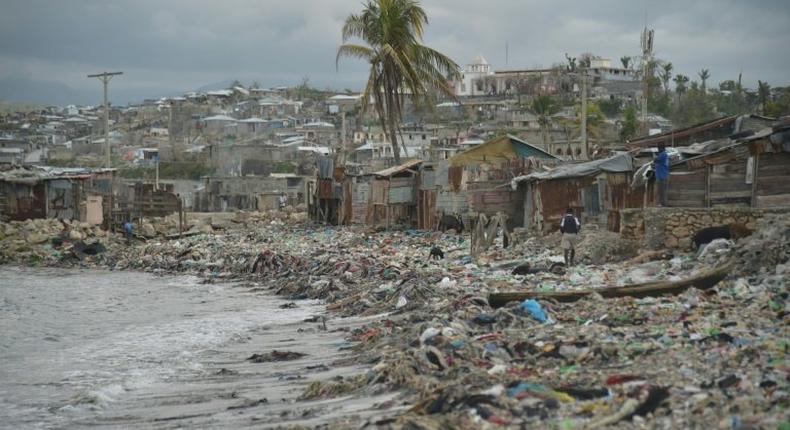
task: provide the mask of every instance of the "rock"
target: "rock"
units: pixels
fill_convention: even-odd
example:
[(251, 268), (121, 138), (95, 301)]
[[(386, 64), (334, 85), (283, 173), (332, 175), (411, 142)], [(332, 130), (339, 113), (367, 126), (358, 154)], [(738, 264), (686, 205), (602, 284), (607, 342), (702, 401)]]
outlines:
[(202, 233), (212, 233), (213, 231), (213, 229), (211, 225), (209, 224), (202, 224), (197, 227), (197, 230), (201, 232)]
[(85, 238), (83, 234), (79, 231), (75, 229), (71, 229), (69, 232), (69, 239), (72, 241), (80, 241), (84, 239)]
[(45, 242), (49, 240), (49, 236), (45, 234), (41, 233), (33, 232), (26, 236), (26, 240), (28, 243), (35, 244), (40, 244)]
[(673, 236), (669, 236), (666, 240), (665, 242), (665, 246), (668, 248), (674, 248), (678, 246), (678, 239)]
[(156, 232), (152, 224), (147, 222), (146, 222), (142, 224), (140, 233), (144, 236), (150, 238), (156, 236)]

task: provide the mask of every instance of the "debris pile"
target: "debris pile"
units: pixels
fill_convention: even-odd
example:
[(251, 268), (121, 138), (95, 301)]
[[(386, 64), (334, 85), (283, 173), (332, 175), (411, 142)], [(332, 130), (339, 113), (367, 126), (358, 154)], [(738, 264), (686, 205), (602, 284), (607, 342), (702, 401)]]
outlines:
[[(12, 221), (8, 223), (0, 223), (0, 263), (43, 264), (53, 265), (63, 263), (63, 259), (70, 259), (76, 257), (80, 259), (86, 255), (85, 250), (96, 249), (104, 249), (108, 242), (108, 234), (99, 227), (83, 222), (52, 219), (36, 219), (23, 221)], [(78, 248), (75, 253), (73, 247), (79, 244)], [(94, 246), (99, 243), (101, 247)]]
[[(356, 361), (373, 366), (356, 378), (313, 382), (302, 395), (303, 400), (352, 394), (364, 395), (398, 388), (410, 409), (393, 424), (409, 428), (478, 428), (482, 427), (597, 428), (615, 425), (633, 428), (777, 428), (785, 421), (784, 412), (790, 402), (788, 344), (787, 258), (790, 253), (790, 223), (786, 217), (767, 222), (752, 236), (710, 250), (705, 254), (636, 253), (631, 243), (617, 243), (609, 233), (588, 231), (579, 252), (599, 253), (597, 263), (564, 267), (559, 250), (544, 238), (527, 237), (504, 249), (499, 243), (472, 259), (468, 234), (406, 230), (378, 232), (359, 227), (324, 227), (283, 221), (284, 212), (275, 219), (266, 214), (236, 214), (229, 224), (212, 232), (170, 239), (159, 237), (134, 247), (113, 246), (93, 262), (117, 269), (138, 269), (164, 273), (196, 273), (208, 279), (242, 278), (293, 301), (310, 298), (323, 299), (332, 315), (367, 315), (373, 321), (348, 333)], [(507, 292), (569, 293), (587, 291), (572, 302), (542, 298), (511, 301), (492, 307), (491, 294)], [(707, 279), (704, 273), (727, 263), (736, 267), (703, 289), (673, 287), (689, 279)], [(660, 292), (649, 297), (608, 295), (611, 288), (659, 287)], [(263, 362), (300, 358), (286, 351), (263, 352), (248, 359)]]

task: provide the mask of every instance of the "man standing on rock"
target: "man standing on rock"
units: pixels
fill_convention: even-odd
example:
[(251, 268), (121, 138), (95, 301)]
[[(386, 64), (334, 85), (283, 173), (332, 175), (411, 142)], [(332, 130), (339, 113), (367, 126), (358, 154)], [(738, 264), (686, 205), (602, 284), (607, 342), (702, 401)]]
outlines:
[(578, 235), (581, 225), (572, 208), (568, 208), (560, 223), (560, 229), (562, 236), (561, 246), (564, 252), (564, 260), (567, 267), (573, 265), (575, 256), (575, 247), (578, 241)]
[(669, 167), (669, 160), (668, 155), (663, 144), (658, 144), (658, 153), (653, 162), (657, 186), (657, 190), (659, 206), (664, 207), (668, 207), (668, 189)]

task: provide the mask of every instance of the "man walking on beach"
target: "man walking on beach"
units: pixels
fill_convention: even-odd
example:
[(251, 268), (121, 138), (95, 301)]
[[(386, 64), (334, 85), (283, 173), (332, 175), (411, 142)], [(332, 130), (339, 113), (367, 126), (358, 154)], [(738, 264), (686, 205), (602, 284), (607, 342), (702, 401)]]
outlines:
[(578, 239), (578, 235), (581, 225), (572, 208), (568, 208), (560, 223), (560, 229), (562, 236), (561, 246), (564, 252), (564, 260), (567, 267), (573, 265), (575, 256), (575, 249)]
[(669, 160), (668, 155), (663, 144), (659, 144), (658, 147), (658, 153), (653, 162), (653, 166), (655, 173), (659, 206), (664, 207), (668, 207), (668, 189), (669, 167)]

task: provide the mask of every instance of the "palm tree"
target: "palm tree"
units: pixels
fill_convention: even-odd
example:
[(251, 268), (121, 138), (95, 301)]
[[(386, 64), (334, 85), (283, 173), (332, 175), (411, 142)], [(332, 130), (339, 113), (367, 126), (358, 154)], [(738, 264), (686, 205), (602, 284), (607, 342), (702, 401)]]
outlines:
[(770, 85), (766, 82), (758, 80), (758, 99), (759, 99), (762, 111), (760, 112), (764, 115), (766, 111), (766, 106), (768, 102), (770, 95)]
[(669, 83), (672, 78), (672, 74), (673, 66), (672, 62), (667, 62), (662, 65), (662, 70), (660, 73), (660, 78), (662, 81), (664, 87), (665, 95), (669, 94)]
[(549, 137), (551, 121), (551, 116), (559, 111), (559, 107), (556, 101), (551, 97), (547, 95), (541, 95), (533, 100), (531, 108), (534, 113), (538, 116), (538, 120), (541, 130), (542, 140), (545, 148), (549, 151)]
[(689, 81), (689, 78), (686, 76), (681, 74), (677, 74), (673, 80), (675, 82), (676, 86), (676, 91), (678, 95), (678, 96), (682, 96), (685, 92), (687, 88), (686, 85)]
[[(428, 22), (427, 15), (416, 0), (368, 0), (360, 14), (352, 14), (347, 17), (342, 30), (343, 45), (339, 47), (336, 61), (345, 56), (367, 60), (370, 65), (369, 77), (363, 95), (363, 109), (367, 108), (371, 97), (382, 127), (392, 146), (395, 163), (400, 164), (400, 153), (397, 142), (404, 105), (404, 95), (408, 94), (416, 105), (429, 104), (431, 94), (436, 91), (455, 98), (448, 81), (459, 78), (459, 67), (453, 60), (441, 53), (421, 44), (424, 29)], [(360, 38), (367, 45), (347, 43), (352, 38)]]
[(628, 56), (622, 56), (620, 60), (624, 69), (629, 69), (632, 59), (632, 57)]
[(706, 96), (706, 81), (710, 78), (710, 74), (708, 69), (702, 69), (698, 74), (701, 80), (701, 90), (704, 96), (705, 94)]
[[(593, 103), (589, 103), (587, 107), (586, 132), (588, 139), (600, 141), (603, 137), (603, 124), (605, 117), (597, 104)], [(582, 123), (582, 115), (581, 104), (575, 106), (575, 117), (570, 119), (563, 120), (562, 124), (565, 128), (569, 139), (567, 145), (571, 146), (571, 139), (581, 139)], [(579, 154), (584, 160), (590, 154), (583, 154)]]

